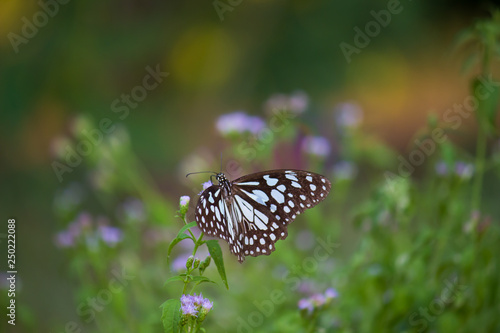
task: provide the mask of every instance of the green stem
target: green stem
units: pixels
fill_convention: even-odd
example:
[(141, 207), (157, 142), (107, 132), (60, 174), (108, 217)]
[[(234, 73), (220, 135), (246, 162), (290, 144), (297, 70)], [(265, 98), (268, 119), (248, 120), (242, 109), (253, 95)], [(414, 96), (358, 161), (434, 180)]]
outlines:
[(481, 201), (481, 197), (483, 178), (485, 162), (486, 152), (486, 146), (487, 142), (485, 133), (479, 125), (478, 135), (476, 145), (475, 177), (473, 186), (472, 203), (472, 210), (475, 211), (480, 209)]
[[(195, 245), (192, 254), (193, 257), (195, 257), (195, 255), (199, 246), (202, 244), (203, 244), (202, 237), (203, 239), (204, 234), (202, 231), (199, 237), (195, 242)], [(187, 276), (195, 269), (189, 268), (186, 273), (186, 277), (184, 281), (184, 287), (182, 293), (182, 294), (186, 294), (187, 288), (189, 284), (190, 280), (191, 279)], [(195, 238), (190, 229), (188, 229), (194, 240)], [(191, 292), (193, 292), (196, 285), (192, 288)], [(183, 221), (187, 224), (185, 220)]]
[(308, 333), (313, 333), (315, 332), (317, 317), (318, 317), (318, 313), (316, 309), (315, 309), (311, 318), (311, 320), (309, 326), (307, 330)]
[[(486, 133), (484, 129), (484, 125), (485, 121), (478, 116), (478, 130), (476, 146), (475, 175), (472, 192), (472, 211), (480, 210), (481, 202), (482, 187), (485, 164), (487, 140)], [(486, 35), (486, 40), (483, 51), (482, 72), (482, 76), (485, 77), (491, 72), (490, 68), (492, 51), (492, 45), (495, 45), (495, 35), (489, 31), (483, 31)]]

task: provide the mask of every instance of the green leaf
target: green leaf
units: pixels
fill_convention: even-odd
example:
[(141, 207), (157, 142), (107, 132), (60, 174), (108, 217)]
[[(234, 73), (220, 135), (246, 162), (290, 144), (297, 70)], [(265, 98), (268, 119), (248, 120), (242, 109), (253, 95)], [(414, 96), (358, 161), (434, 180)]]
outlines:
[(165, 281), (164, 286), (169, 283), (171, 282), (178, 281), (184, 281), (184, 278), (182, 276), (178, 275), (171, 277)]
[(488, 135), (495, 135), (496, 127), (497, 107), (498, 105), (500, 94), (500, 90), (498, 85), (490, 79), (490, 83), (487, 78), (482, 77), (474, 80), (472, 85), (473, 93), (478, 103), (476, 116), (481, 129)]
[(203, 282), (208, 282), (217, 284), (212, 280), (207, 277), (203, 276), (194, 276), (192, 280), (192, 282), (199, 284)]
[(475, 66), (479, 63), (480, 59), (480, 55), (477, 53), (471, 53), (471, 54), (467, 56), (464, 60), (462, 64), (461, 71), (462, 74), (467, 74), (471, 72), (474, 67)]
[(192, 222), (187, 224), (182, 227), (178, 233), (179, 234), (176, 236), (180, 236), (179, 235), (184, 233), (185, 230), (186, 232), (186, 230), (191, 228), (192, 227), (196, 226), (196, 221), (194, 221)]
[(192, 237), (186, 234), (180, 234), (170, 243), (167, 254), (167, 265), (169, 264), (170, 256), (172, 250), (176, 244), (185, 239), (190, 238)]
[(186, 230), (196, 225), (196, 220), (192, 222), (187, 224), (182, 227), (179, 231), (176, 237), (171, 243), (169, 246), (167, 254), (167, 265), (168, 265), (170, 257), (171, 252), (175, 245), (181, 241), (188, 238), (192, 239), (195, 243), (195, 239), (190, 235), (184, 233)]
[(227, 289), (229, 289), (227, 280), (225, 270), (222, 253), (222, 251), (217, 240), (207, 240), (206, 243), (210, 254), (215, 263), (220, 276), (225, 285)]
[(176, 299), (169, 299), (161, 305), (162, 310), (162, 314), (161, 319), (164, 329), (165, 333), (176, 333), (180, 332), (181, 326), (180, 327), (181, 311), (180, 313), (181, 304), (180, 300)]
[(477, 40), (477, 35), (472, 29), (468, 28), (461, 31), (457, 34), (452, 44), (452, 53), (456, 52), (459, 48), (462, 48), (467, 44), (473, 41)]

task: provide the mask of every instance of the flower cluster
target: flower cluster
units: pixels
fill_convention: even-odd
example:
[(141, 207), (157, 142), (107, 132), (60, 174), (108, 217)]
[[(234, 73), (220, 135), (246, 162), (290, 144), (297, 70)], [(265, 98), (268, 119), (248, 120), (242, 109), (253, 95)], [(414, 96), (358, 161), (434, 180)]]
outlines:
[(311, 296), (307, 298), (300, 299), (298, 303), (298, 308), (304, 313), (302, 314), (308, 315), (312, 314), (314, 310), (319, 309), (324, 306), (330, 304), (333, 299), (338, 297), (338, 292), (332, 288), (328, 288), (323, 294), (319, 293), (316, 293)]
[(193, 295), (182, 295), (180, 301), (181, 299), (181, 310), (184, 323), (190, 318), (196, 318), (200, 322), (204, 320), (206, 316), (213, 306), (213, 302), (210, 302), (209, 299), (203, 298), (203, 295), (201, 293), (197, 297), (196, 293)]
[(325, 157), (329, 155), (331, 148), (330, 143), (327, 138), (319, 136), (308, 136), (303, 139), (302, 146), (303, 151), (312, 155), (321, 157)]
[(208, 188), (213, 185), (213, 184), (210, 179), (209, 181), (202, 183), (203, 189), (198, 195), (201, 195), (203, 192), (204, 191)]
[(460, 179), (466, 180), (470, 179), (473, 175), (474, 171), (474, 166), (468, 163), (460, 161), (455, 163), (452, 169), (445, 161), (439, 161), (435, 166), (436, 173), (440, 176), (456, 175)]
[(285, 110), (290, 112), (294, 114), (302, 114), (307, 108), (309, 104), (309, 99), (306, 93), (301, 91), (297, 91), (290, 95), (280, 94), (274, 94), (267, 100), (265, 104), (265, 108), (266, 112), (270, 114), (278, 110)]
[(245, 112), (241, 111), (237, 111), (232, 113), (226, 114), (219, 117), (216, 123), (216, 128), (223, 136), (227, 136), (233, 134), (240, 134), (248, 132), (255, 135), (260, 133), (264, 129), (266, 125), (264, 120), (259, 117), (255, 116), (248, 116)]
[(182, 217), (184, 217), (186, 214), (188, 210), (190, 201), (190, 197), (188, 196), (181, 196), (179, 202), (179, 211)]
[(122, 240), (123, 236), (122, 230), (116, 227), (109, 226), (104, 218), (98, 219), (96, 228), (89, 213), (83, 212), (74, 221), (70, 223), (66, 230), (61, 231), (55, 235), (55, 242), (58, 247), (65, 248), (74, 247), (79, 241), (84, 242), (90, 245), (95, 244), (100, 240), (110, 247), (114, 246)]
[(341, 128), (354, 128), (358, 127), (361, 123), (363, 119), (363, 114), (362, 110), (360, 106), (354, 103), (348, 102), (338, 104), (335, 110), (335, 116), (336, 124)]

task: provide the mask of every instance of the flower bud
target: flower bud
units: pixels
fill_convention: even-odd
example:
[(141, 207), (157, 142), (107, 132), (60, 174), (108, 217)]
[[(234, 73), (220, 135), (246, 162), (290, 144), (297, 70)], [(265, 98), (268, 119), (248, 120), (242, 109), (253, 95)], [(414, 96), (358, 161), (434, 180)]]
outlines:
[(199, 268), (200, 272), (200, 274), (204, 274), (203, 273), (209, 265), (211, 262), (211, 258), (210, 256), (206, 256), (208, 257), (202, 262), (201, 263)]
[(186, 267), (189, 271), (191, 269), (193, 264), (194, 258), (195, 257), (191, 256), (187, 259), (186, 263)]
[(199, 267), (200, 263), (200, 259), (198, 258), (197, 257), (194, 261), (194, 263), (193, 268), (195, 269)]
[(181, 196), (180, 199), (179, 209), (181, 217), (184, 218), (187, 212), (189, 207), (190, 197), (188, 196)]

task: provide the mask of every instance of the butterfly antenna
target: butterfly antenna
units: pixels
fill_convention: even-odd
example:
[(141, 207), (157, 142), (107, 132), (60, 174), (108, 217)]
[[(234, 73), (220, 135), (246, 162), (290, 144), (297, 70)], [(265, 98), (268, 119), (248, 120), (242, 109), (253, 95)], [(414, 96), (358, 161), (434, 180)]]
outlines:
[(220, 164), (221, 168), (220, 166), (220, 171), (222, 174), (223, 169), (222, 171), (222, 153), (221, 151)]
[(218, 174), (216, 172), (212, 171), (201, 171), (199, 172), (193, 172), (186, 174), (186, 178), (187, 177), (193, 174), (208, 173)]

